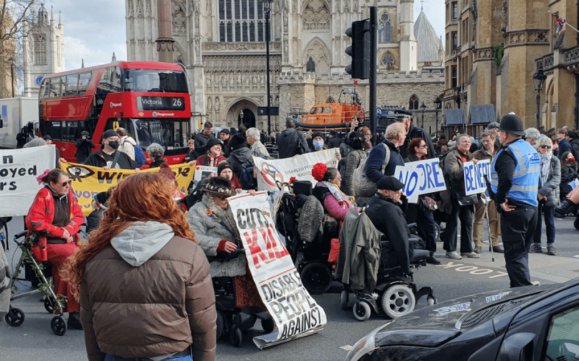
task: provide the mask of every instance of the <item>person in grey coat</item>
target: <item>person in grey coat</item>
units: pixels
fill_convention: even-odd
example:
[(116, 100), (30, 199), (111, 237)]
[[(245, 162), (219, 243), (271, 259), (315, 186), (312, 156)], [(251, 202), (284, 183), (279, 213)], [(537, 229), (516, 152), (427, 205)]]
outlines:
[(229, 209), (227, 198), (235, 194), (229, 183), (225, 178), (219, 177), (214, 177), (209, 180), (203, 189), (204, 194), (201, 201), (197, 203), (189, 210), (188, 221), (192, 229), (195, 233), (198, 243), (202, 248), (207, 256), (215, 259), (210, 262), (211, 277), (232, 277), (245, 275), (246, 271), (246, 260), (244, 254), (226, 261), (215, 257), (219, 255), (229, 254), (237, 250), (236, 238), (237, 230), (233, 216)]
[(542, 253), (541, 239), (542, 229), (542, 222), (540, 217), (542, 211), (546, 227), (547, 241), (547, 255), (556, 255), (556, 250), (554, 245), (555, 239), (555, 227), (554, 216), (556, 207), (559, 203), (560, 195), (561, 169), (560, 160), (552, 153), (552, 142), (550, 138), (542, 135), (537, 142), (538, 150), (541, 155), (541, 167), (538, 197), (539, 201), (537, 227), (534, 236), (534, 242), (531, 246), (530, 252), (538, 253)]

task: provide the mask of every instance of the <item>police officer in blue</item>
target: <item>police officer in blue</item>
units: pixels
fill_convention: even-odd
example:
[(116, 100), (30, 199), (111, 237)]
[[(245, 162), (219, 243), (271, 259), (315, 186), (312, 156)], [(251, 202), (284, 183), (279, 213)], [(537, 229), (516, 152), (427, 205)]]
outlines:
[(530, 274), (528, 264), (528, 252), (532, 243), (537, 220), (537, 212), (538, 202), (537, 197), (540, 172), (540, 157), (533, 147), (522, 139), (524, 132), (523, 124), (520, 118), (512, 112), (502, 118), (499, 129), (500, 142), (502, 146), (493, 159), (491, 167), (491, 195), (501, 216), (501, 227), (503, 242), (505, 250), (504, 254), (511, 287), (531, 285)]

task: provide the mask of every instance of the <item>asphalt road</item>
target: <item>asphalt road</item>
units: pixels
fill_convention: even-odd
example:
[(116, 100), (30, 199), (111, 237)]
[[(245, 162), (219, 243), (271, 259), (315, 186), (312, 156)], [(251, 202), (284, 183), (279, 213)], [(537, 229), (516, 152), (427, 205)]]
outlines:
[[(259, 334), (259, 324), (246, 335), (242, 347), (236, 348), (223, 341), (218, 344), (218, 360), (231, 361), (250, 360), (254, 361), (267, 360), (311, 360), (315, 361), (336, 360), (343, 360), (350, 346), (366, 333), (388, 321), (384, 316), (374, 316), (366, 322), (359, 322), (354, 319), (350, 310), (346, 311), (341, 310), (339, 304), (339, 294), (325, 294), (314, 297), (325, 309), (329, 323), (321, 333), (261, 351), (254, 346), (250, 336)], [(83, 331), (68, 331), (65, 336), (59, 337), (52, 334), (50, 327), (51, 316), (44, 309), (39, 296), (35, 295), (15, 301), (14, 305), (25, 311), (26, 319), (23, 325), (17, 328), (8, 327), (4, 322), (0, 323), (0, 361), (24, 360), (33, 361), (70, 361), (85, 360)], [(443, 264), (439, 266), (426, 266), (415, 271), (415, 280), (418, 286), (431, 286), (439, 302), (469, 294), (508, 287), (508, 278), (505, 273), (503, 256), (497, 253), (493, 263), (489, 253), (485, 252), (479, 260), (466, 259), (459, 261), (452, 261), (442, 258), (443, 252), (438, 252)], [(544, 283), (561, 282), (579, 276), (579, 232), (573, 228), (572, 219), (557, 220), (557, 243), (559, 256), (532, 254), (530, 258), (531, 270), (534, 279)], [(11, 235), (22, 229), (20, 219), (10, 223), (9, 231)], [(422, 300), (417, 307), (426, 307), (426, 301)], [(26, 289), (27, 284), (21, 284), (22, 289)]]

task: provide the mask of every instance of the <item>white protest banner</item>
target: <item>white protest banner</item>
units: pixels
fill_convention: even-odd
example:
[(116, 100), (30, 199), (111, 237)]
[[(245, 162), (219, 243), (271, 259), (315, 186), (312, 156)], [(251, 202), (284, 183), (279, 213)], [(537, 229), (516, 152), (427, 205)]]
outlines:
[(425, 160), (406, 163), (404, 166), (397, 166), (395, 172), (394, 176), (404, 184), (403, 192), (406, 196), (409, 203), (417, 203), (419, 195), (437, 192), (446, 189), (443, 173), (439, 165), (439, 158), (434, 158)]
[(217, 167), (205, 166), (196, 165), (195, 167), (194, 178), (193, 177), (194, 184), (196, 184), (200, 181), (213, 175), (217, 175)]
[(320, 162), (324, 163), (329, 167), (337, 167), (338, 161), (337, 157), (338, 149), (337, 148), (308, 153), (301, 155), (297, 155), (291, 158), (267, 160), (259, 157), (253, 157), (254, 163), (258, 170), (258, 189), (272, 191), (279, 190), (277, 183), (289, 182), (290, 178), (294, 177), (298, 180), (310, 180), (314, 186), (317, 182), (312, 176), (311, 171), (313, 165)]
[(472, 195), (482, 193), (484, 193), (487, 189), (485, 178), (485, 175), (489, 180), (490, 178), (491, 163), (490, 160), (480, 160), (475, 165), (472, 161), (464, 163), (464, 173), (465, 195)]
[(37, 179), (45, 170), (54, 168), (56, 155), (54, 145), (46, 145), (44, 146), (18, 149), (0, 150), (0, 196), (2, 200), (0, 203), (0, 216), (21, 216), (26, 215), (38, 191), (43, 186), (38, 184)]
[(266, 192), (259, 192), (254, 195), (246, 194), (228, 198), (229, 204), (242, 240), (250, 271), (261, 298), (275, 323), (276, 327), (272, 333), (254, 337), (254, 343), (261, 349), (316, 333), (322, 330), (327, 321), (325, 312), (308, 293), (301, 281), (300, 277), (288, 252), (279, 238), (272, 216)]

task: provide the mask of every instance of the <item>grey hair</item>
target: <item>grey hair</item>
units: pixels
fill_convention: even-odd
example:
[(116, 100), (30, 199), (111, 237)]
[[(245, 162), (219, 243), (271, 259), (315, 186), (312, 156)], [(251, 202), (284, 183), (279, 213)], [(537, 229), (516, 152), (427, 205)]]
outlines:
[(23, 148), (27, 148), (36, 147), (40, 146), (47, 145), (46, 141), (43, 138), (37, 137), (24, 144)]
[(152, 156), (155, 154), (158, 155), (163, 156), (164, 154), (164, 149), (160, 144), (156, 143), (151, 143), (146, 149), (148, 153)]
[(552, 147), (553, 143), (551, 139), (548, 137), (544, 135), (542, 135), (538, 138), (537, 142), (537, 146), (539, 147), (543, 145), (547, 145)]
[(251, 137), (255, 139), (256, 140), (260, 140), (260, 132), (257, 128), (253, 127), (248, 129), (247, 128), (245, 135), (246, 133), (246, 137)]
[(541, 134), (538, 129), (531, 127), (532, 128), (527, 128), (525, 131), (525, 138), (539, 139), (537, 138), (539, 138)]
[(404, 123), (400, 122), (394, 122), (387, 127), (385, 131), (385, 138), (388, 140), (394, 140), (398, 139), (399, 136), (404, 136), (406, 133), (406, 129)]
[(467, 139), (468, 137), (469, 141), (471, 141), (472, 144), (472, 138), (467, 134), (459, 134), (456, 139), (456, 143), (457, 145), (461, 143), (462, 139), (466, 137)]

